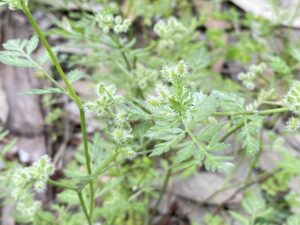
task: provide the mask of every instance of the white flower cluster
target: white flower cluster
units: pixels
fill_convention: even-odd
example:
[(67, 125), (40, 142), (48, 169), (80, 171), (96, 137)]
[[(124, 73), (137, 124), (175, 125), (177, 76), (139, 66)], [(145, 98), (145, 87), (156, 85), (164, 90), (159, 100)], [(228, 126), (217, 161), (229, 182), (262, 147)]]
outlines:
[(112, 135), (113, 138), (116, 143), (121, 144), (127, 143), (127, 142), (131, 137), (132, 139), (132, 137), (131, 133), (127, 130), (123, 128), (117, 128), (113, 130)]
[(260, 63), (262, 64), (254, 65), (250, 66), (249, 71), (246, 73), (240, 73), (238, 74), (238, 78), (241, 82), (242, 81), (243, 86), (244, 86), (249, 90), (254, 90), (255, 86), (256, 86), (255, 81), (257, 75), (261, 74), (266, 68), (266, 64), (264, 63)]
[[(186, 63), (182, 60), (181, 60), (174, 66), (163, 66), (163, 67), (161, 71), (161, 75), (164, 81), (172, 84), (173, 85), (177, 85), (181, 83), (182, 81), (182, 77), (188, 73), (188, 67)], [(158, 84), (156, 88), (156, 95), (154, 96), (149, 96), (147, 100), (148, 105), (153, 109), (157, 109), (164, 105), (168, 103), (171, 97), (171, 93), (170, 90), (167, 86), (162, 84)]]
[[(9, 9), (12, 10), (17, 10), (22, 9), (20, 2), (20, 0), (3, 0), (0, 2), (0, 6), (4, 5), (8, 5)], [(21, 0), (26, 4), (24, 5), (28, 5), (28, 0)]]
[(293, 85), (290, 89), (285, 97), (285, 103), (290, 110), (291, 111), (296, 115), (291, 117), (288, 121), (286, 127), (287, 130), (290, 131), (298, 131), (300, 128), (300, 117), (299, 119), (300, 113), (300, 82), (298, 81), (293, 84)]
[(46, 188), (46, 184), (48, 179), (54, 172), (55, 168), (50, 159), (47, 155), (46, 155), (36, 162), (30, 167), (23, 168), (19, 168), (15, 170), (12, 176), (13, 189), (11, 194), (14, 199), (18, 201), (17, 207), (20, 211), (26, 214), (33, 214), (40, 207), (39, 202), (33, 200), (32, 193), (32, 187), (35, 192), (43, 192)]
[(100, 84), (96, 85), (96, 93), (98, 97), (98, 99), (94, 101), (86, 102), (85, 104), (85, 108), (88, 110), (96, 111), (97, 113), (101, 113), (105, 111), (107, 109), (114, 104), (118, 104), (122, 101), (123, 97), (119, 95), (118, 96), (116, 87), (113, 85), (109, 85), (102, 83), (98, 83)]
[(130, 141), (133, 137), (131, 133), (131, 127), (129, 126), (121, 126), (124, 124), (119, 124), (122, 125), (118, 127), (113, 130), (111, 135), (114, 140), (119, 146), (118, 150), (120, 154), (120, 156), (129, 159), (134, 159), (136, 155), (136, 152), (133, 150), (131, 144), (130, 146)]
[(300, 119), (295, 117), (291, 117), (288, 121), (286, 125), (286, 129), (289, 131), (298, 131), (300, 127)]
[(128, 19), (122, 19), (122, 17), (118, 15), (119, 16), (114, 16), (113, 14), (109, 13), (100, 13), (96, 15), (96, 21), (97, 21), (99, 26), (103, 31), (104, 33), (108, 33), (111, 29), (116, 33), (118, 34), (127, 32), (131, 24), (131, 21)]
[(176, 82), (180, 81), (181, 78), (188, 73), (188, 67), (186, 63), (182, 60), (180, 60), (177, 64), (177, 65), (171, 67), (167, 66), (163, 66), (162, 70), (161, 71), (162, 78), (163, 78), (165, 82), (171, 82), (172, 84), (176, 84)]
[(294, 84), (290, 89), (285, 98), (285, 102), (286, 104), (290, 109), (290, 110), (296, 114), (300, 115), (300, 82), (296, 81)]
[(112, 130), (111, 135), (114, 141), (118, 146), (118, 150), (120, 154), (120, 156), (124, 158), (131, 159), (135, 158), (136, 154), (136, 153), (133, 149), (132, 143), (131, 141), (133, 137), (132, 133), (132, 129), (130, 123), (129, 124), (130, 119), (130, 115), (123, 111), (118, 113), (117, 113), (115, 117), (115, 121), (116, 127)]
[(154, 31), (161, 39), (159, 43), (159, 47), (162, 48), (171, 48), (175, 46), (176, 42), (181, 40), (188, 31), (186, 27), (176, 18), (175, 17), (171, 17), (167, 20), (160, 20), (156, 23), (154, 27)]
[(17, 210), (23, 214), (24, 216), (33, 217), (37, 211), (41, 208), (41, 202), (39, 201), (34, 200), (33, 195), (31, 194), (27, 194), (21, 199), (23, 200), (19, 200), (17, 204)]
[(158, 109), (164, 105), (168, 102), (171, 95), (168, 87), (162, 84), (158, 84), (156, 88), (156, 96), (152, 96), (152, 95), (148, 97), (147, 102), (150, 107), (155, 110)]

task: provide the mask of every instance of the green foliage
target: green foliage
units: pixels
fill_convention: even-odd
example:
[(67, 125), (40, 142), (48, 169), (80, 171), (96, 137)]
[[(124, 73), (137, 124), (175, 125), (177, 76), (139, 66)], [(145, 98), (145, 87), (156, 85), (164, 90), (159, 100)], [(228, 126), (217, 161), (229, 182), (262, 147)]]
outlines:
[[(22, 40), (12, 39), (3, 44), (4, 50), (0, 52), (0, 62), (12, 66), (33, 68), (41, 72), (40, 80), (48, 79), (50, 86), (43, 89), (35, 89), (21, 93), (25, 95), (42, 95), (43, 106), (47, 108), (44, 123), (52, 126), (53, 155), (57, 161), (56, 149), (60, 138), (61, 118), (67, 116), (57, 96), (64, 95), (77, 106), (80, 117), (81, 133), (82, 141), (62, 171), (63, 177), (57, 180), (48, 179), (55, 169), (49, 158), (45, 157), (27, 167), (7, 160), (6, 155), (15, 143), (15, 139), (5, 144), (0, 153), (4, 172), (0, 179), (1, 197), (7, 201), (12, 200), (9, 190), (13, 193), (18, 212), (11, 215), (21, 224), (111, 225), (130, 225), (151, 224), (159, 212), (159, 206), (166, 191), (171, 191), (168, 182), (176, 179), (178, 174), (188, 175), (203, 172), (229, 174), (219, 191), (237, 187), (244, 196), (239, 210), (235, 210), (228, 201), (218, 205), (219, 215), (210, 214), (204, 217), (205, 224), (214, 225), (236, 224), (247, 225), (294, 225), (299, 223), (299, 192), (291, 191), (290, 182), (299, 176), (299, 157), (292, 155), (277, 141), (284, 133), (273, 133), (272, 146), (282, 158), (275, 166), (274, 171), (266, 172), (260, 167), (260, 157), (266, 147), (265, 132), (276, 126), (277, 121), (287, 121), (287, 131), (296, 133), (299, 129), (299, 82), (294, 81), (297, 67), (300, 60), (297, 43), (286, 43), (287, 51), (282, 52), (263, 47), (275, 29), (273, 24), (249, 14), (243, 14), (222, 1), (209, 1), (200, 7), (195, 7), (197, 1), (169, 0), (111, 1), (63, 1), (59, 3), (39, 0), (36, 7), (46, 3), (55, 24), (52, 29), (42, 32), (34, 25), (37, 36)], [(61, 44), (69, 50), (67, 54), (59, 54), (45, 43), (43, 33), (62, 37)], [(54, 193), (49, 205), (42, 206), (34, 194), (45, 190), (47, 181), (51, 186), (57, 186), (59, 193)], [(72, 86), (76, 82), (80, 85), (81, 81), (91, 82), (96, 91), (89, 97), (79, 96)], [(236, 182), (235, 175), (239, 172), (240, 161), (249, 161), (249, 171), (245, 180)], [(0, 5), (8, 5), (10, 9), (21, 9), (19, 1), (3, 0)], [(47, 52), (40, 56), (32, 56), (39, 43), (40, 38)], [(31, 23), (35, 24), (28, 7), (23, 11)], [(258, 190), (254, 193), (245, 195), (247, 189), (254, 185)], [(51, 59), (55, 67), (45, 69), (44, 64)], [(8, 135), (4, 131), (0, 136), (0, 143)], [(92, 134), (87, 124), (96, 124)], [(282, 114), (289, 111), (293, 114), (289, 117)], [(233, 221), (227, 221), (228, 210)], [(72, 137), (69, 144), (78, 142)], [(285, 99), (280, 95), (288, 91)]]
[(289, 217), (287, 221), (286, 225), (296, 225), (300, 223), (300, 216), (299, 215), (296, 215)]
[(1, 51), (0, 56), (0, 61), (3, 63), (15, 66), (22, 67), (37, 67), (36, 63), (31, 59), (30, 55), (36, 48), (38, 44), (38, 38), (37, 36), (33, 36), (32, 38), (28, 40), (24, 40), (16, 39), (7, 41), (3, 46), (3, 48), (7, 51)]
[(253, 225), (266, 224), (270, 224), (268, 223), (263, 223), (259, 222), (259, 219), (267, 218), (272, 215), (273, 211), (273, 209), (267, 207), (265, 202), (262, 198), (257, 195), (253, 194), (251, 194), (244, 198), (242, 202), (242, 207), (246, 214), (246, 215), (241, 214), (236, 212), (230, 212), (231, 216), (237, 220), (240, 224), (245, 225)]

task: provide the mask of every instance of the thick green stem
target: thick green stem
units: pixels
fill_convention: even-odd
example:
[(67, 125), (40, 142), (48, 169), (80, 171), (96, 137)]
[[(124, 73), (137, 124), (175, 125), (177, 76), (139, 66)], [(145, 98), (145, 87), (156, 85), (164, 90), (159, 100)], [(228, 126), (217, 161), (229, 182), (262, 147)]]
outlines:
[(289, 111), (289, 108), (285, 107), (280, 108), (272, 109), (260, 111), (252, 111), (234, 112), (216, 112), (212, 114), (215, 116), (235, 116), (252, 115), (259, 115), (263, 116), (264, 115), (268, 115), (272, 114), (285, 112)]
[[(76, 104), (80, 111), (80, 116), (81, 126), (83, 138), (84, 148), (84, 152), (86, 163), (87, 171), (90, 176), (91, 172), (91, 165), (90, 158), (88, 150), (88, 139), (86, 129), (86, 124), (85, 113), (83, 109), (83, 106), (81, 101), (75, 92), (63, 70), (60, 65), (58, 60), (52, 50), (48, 42), (42, 32), (39, 28), (36, 22), (31, 13), (26, 5), (23, 0), (19, 0), (21, 6), (24, 13), (27, 17), (29, 21), (45, 47), (56, 69), (67, 88), (70, 96)], [(90, 182), (90, 202), (91, 200), (90, 209), (90, 216), (92, 215), (94, 203), (94, 193), (93, 184), (94, 183)]]

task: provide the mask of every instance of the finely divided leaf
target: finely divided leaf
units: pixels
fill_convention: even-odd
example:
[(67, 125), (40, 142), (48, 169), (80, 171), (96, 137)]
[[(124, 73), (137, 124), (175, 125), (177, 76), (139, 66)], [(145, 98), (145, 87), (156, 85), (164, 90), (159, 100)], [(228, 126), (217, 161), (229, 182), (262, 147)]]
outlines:
[(215, 172), (227, 173), (230, 172), (230, 171), (233, 166), (233, 164), (228, 161), (232, 160), (232, 158), (230, 157), (219, 155), (215, 155), (207, 154), (204, 162), (205, 168), (210, 171)]
[(85, 74), (81, 71), (77, 69), (70, 71), (67, 75), (70, 82), (71, 83), (72, 83), (79, 80), (84, 77), (85, 77)]
[(249, 122), (245, 121), (240, 133), (239, 134), (239, 139), (241, 140), (243, 148), (245, 148), (246, 153), (250, 155), (255, 155), (259, 150), (259, 132), (261, 125), (261, 120), (258, 118), (254, 121)]
[(239, 112), (244, 110), (244, 99), (232, 93), (225, 93), (217, 92), (213, 92), (213, 96), (217, 97), (219, 99), (219, 103), (222, 110), (226, 112)]
[(201, 93), (195, 93), (193, 96), (193, 107), (191, 111), (192, 111), (193, 117), (196, 121), (200, 121), (205, 120), (213, 113), (217, 110), (218, 104), (218, 99), (214, 96), (208, 96)]
[(185, 133), (182, 133), (177, 136), (174, 136), (174, 137), (170, 139), (170, 141), (165, 142), (155, 145), (154, 149), (150, 156), (155, 156), (160, 155), (171, 150), (171, 148), (175, 147), (177, 145), (182, 141), (185, 136)]
[(0, 54), (0, 62), (10, 65), (21, 67), (36, 67), (36, 63), (31, 59), (30, 55), (36, 48), (38, 44), (38, 38), (34, 35), (30, 40), (26, 40), (14, 39), (7, 41), (3, 46), (6, 51), (1, 51)]
[(37, 48), (39, 41), (38, 37), (36, 36), (32, 36), (32, 37), (28, 42), (25, 48), (28, 55), (29, 55)]
[(56, 88), (50, 88), (46, 89), (33, 89), (29, 91), (22, 92), (19, 94), (26, 95), (42, 95), (47, 94), (62, 93), (62, 91), (60, 89)]

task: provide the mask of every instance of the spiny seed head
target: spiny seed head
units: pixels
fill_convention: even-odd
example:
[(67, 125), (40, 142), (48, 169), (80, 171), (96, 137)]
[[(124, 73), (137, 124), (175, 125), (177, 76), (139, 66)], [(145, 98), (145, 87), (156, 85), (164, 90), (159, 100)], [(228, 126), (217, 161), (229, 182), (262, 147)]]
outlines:
[(167, 86), (162, 84), (158, 84), (156, 88), (156, 91), (161, 99), (166, 100), (168, 100), (170, 98), (170, 94), (169, 90)]
[(124, 124), (128, 122), (128, 114), (125, 112), (119, 112), (116, 116), (116, 123), (119, 124)]
[(96, 109), (97, 104), (95, 102), (89, 101), (87, 102), (85, 102), (84, 105), (85, 110), (90, 111), (92, 111)]
[(176, 64), (178, 65), (167, 67), (169, 66), (163, 66), (161, 70), (161, 75), (164, 81), (167, 82), (175, 83), (179, 80), (185, 75), (188, 73), (188, 67), (186, 63), (182, 60), (181, 60)]
[(39, 193), (43, 192), (46, 188), (46, 184), (44, 180), (39, 180), (35, 182), (34, 185), (34, 190)]
[(172, 81), (170, 79), (170, 72), (168, 67), (167, 66), (163, 66), (161, 70), (161, 75), (164, 80), (164, 81), (168, 82)]
[(285, 101), (287, 105), (290, 109), (292, 111), (296, 114), (300, 114), (300, 82), (296, 81), (294, 84), (290, 89), (285, 98)]
[(41, 208), (41, 202), (33, 200), (32, 196), (30, 195), (29, 194), (26, 198), (21, 201), (20, 200), (17, 204), (17, 210), (21, 212), (24, 216), (33, 217), (37, 211)]
[(131, 134), (126, 130), (122, 128), (117, 128), (113, 130), (112, 135), (112, 136), (116, 143), (121, 144), (121, 143), (125, 143), (127, 142), (130, 137), (131, 139)]
[(295, 131), (299, 130), (300, 126), (300, 119), (295, 117), (291, 117), (288, 121), (286, 127), (287, 130), (290, 131)]
[(121, 24), (122, 22), (122, 17), (118, 15), (118, 16), (115, 17), (115, 23), (117, 24)]
[(48, 178), (50, 176), (54, 174), (55, 168), (53, 164), (51, 162), (50, 157), (49, 159), (48, 155), (44, 155), (42, 158), (33, 164), (33, 170), (34, 168), (37, 172), (38, 171), (42, 173), (38, 175), (40, 176), (44, 175), (43, 176)]
[(177, 69), (178, 73), (182, 76), (188, 73), (188, 67), (186, 63), (185, 64), (184, 60), (180, 60), (177, 65)]
[(35, 191), (41, 192), (45, 190), (47, 180), (54, 172), (55, 168), (50, 159), (46, 154), (45, 156), (41, 157), (41, 159), (36, 162), (30, 167), (23, 168), (19, 168), (15, 170), (12, 176), (12, 181), (14, 185), (14, 189), (12, 191), (12, 197), (18, 200), (26, 198), (26, 197), (30, 192), (30, 190), (33, 186)]
[(96, 86), (96, 90), (95, 88), (96, 94), (100, 97), (102, 97), (105, 93), (106, 89), (105, 88), (106, 85), (105, 84), (100, 82), (100, 84), (99, 82)]
[(108, 33), (110, 30), (110, 29), (114, 30), (115, 33), (118, 33), (127, 32), (131, 24), (131, 21), (127, 19), (124, 19), (124, 21), (120, 15), (114, 17), (110, 12), (106, 12), (104, 11), (98, 14), (97, 14), (95, 18), (98, 23), (100, 28), (102, 29), (104, 33)]
[(148, 96), (147, 102), (149, 106), (153, 109), (157, 109), (161, 107), (161, 102), (159, 98), (158, 97), (150, 96), (149, 98)]
[(260, 74), (265, 70), (266, 66), (266, 64), (265, 63), (261, 63), (256, 65), (251, 65), (248, 72), (246, 73), (240, 73), (237, 75), (238, 79), (242, 82), (243, 86), (244, 86), (249, 90), (254, 90), (256, 86), (256, 84), (255, 80), (258, 74)]

